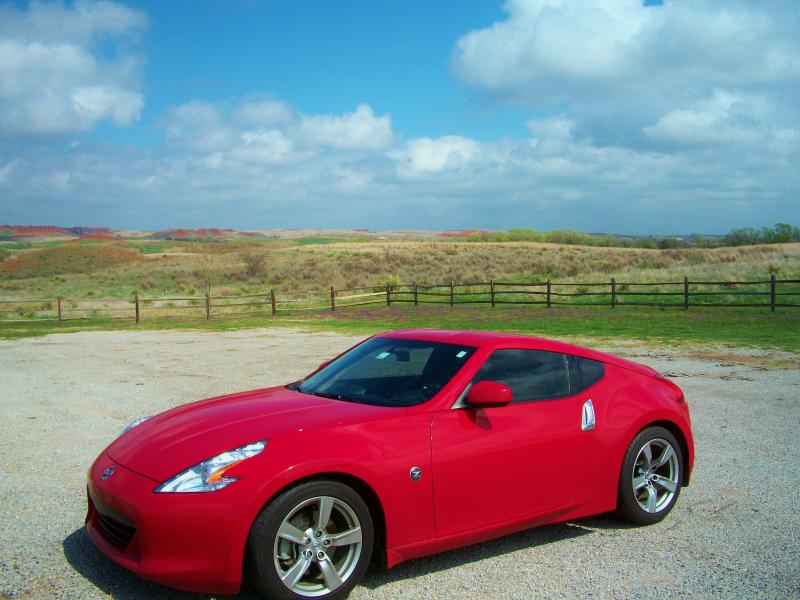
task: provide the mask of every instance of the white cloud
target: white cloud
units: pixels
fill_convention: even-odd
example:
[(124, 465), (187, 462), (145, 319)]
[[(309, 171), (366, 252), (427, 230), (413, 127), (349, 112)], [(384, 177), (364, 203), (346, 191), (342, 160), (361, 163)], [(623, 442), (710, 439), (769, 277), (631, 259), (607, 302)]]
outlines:
[(118, 50), (111, 58), (104, 58), (98, 48), (101, 43), (115, 42), (135, 34), (147, 25), (147, 17), (142, 13), (112, 2), (77, 2), (71, 8), (59, 3), (32, 2), (24, 11), (8, 6), (0, 6), (0, 136), (50, 135), (89, 130), (98, 122), (108, 119), (122, 126), (136, 121), (143, 106), (143, 98), (138, 89), (139, 58)]
[(306, 115), (302, 117), (299, 126), (299, 135), (309, 143), (313, 145), (325, 145), (333, 148), (375, 150), (385, 148), (393, 142), (393, 136), (390, 115), (384, 115), (376, 118), (371, 107), (366, 104), (359, 104), (354, 112), (341, 115)]
[(295, 151), (294, 142), (277, 130), (259, 129), (261, 130), (247, 131), (241, 134), (240, 139), (242, 143), (233, 148), (231, 154), (232, 158), (245, 162), (260, 163), (279, 163), (289, 159)]
[(249, 163), (285, 163), (306, 160), (326, 152), (339, 153), (343, 159), (353, 152), (371, 152), (381, 150), (394, 139), (389, 116), (376, 117), (368, 104), (361, 104), (352, 112), (339, 115), (308, 115), (279, 100), (259, 100), (245, 99), (228, 108), (228, 103), (217, 104), (196, 100), (170, 108), (165, 121), (166, 140), (171, 147), (193, 152), (211, 152), (227, 159)]
[(288, 104), (284, 102), (276, 100), (267, 100), (247, 99), (236, 106), (233, 111), (231, 116), (234, 121), (245, 125), (258, 126), (286, 125), (292, 121), (295, 117), (295, 110)]
[(578, 92), (622, 96), (636, 90), (650, 95), (673, 91), (669, 87), (677, 81), (703, 88), (728, 84), (744, 85), (782, 82), (800, 75), (800, 39), (796, 31), (797, 17), (789, 3), (724, 2), (709, 0), (694, 2), (666, 1), (663, 6), (644, 7), (638, 0), (596, 0), (590, 3), (567, 0), (510, 0), (505, 6), (509, 18), (488, 28), (470, 32), (459, 39), (452, 60), (455, 71), (468, 83), (536, 105), (562, 99), (573, 99)]
[(193, 151), (211, 151), (225, 149), (235, 142), (237, 134), (225, 115), (212, 103), (198, 100), (194, 100), (171, 108), (167, 112), (166, 139), (170, 145)]
[(713, 144), (752, 144), (763, 140), (764, 136), (773, 128), (769, 123), (772, 106), (761, 98), (728, 93), (717, 89), (711, 97), (698, 101), (687, 107), (670, 110), (653, 125), (644, 127), (645, 135), (657, 141), (688, 145)]
[[(639, 0), (596, 0), (588, 3), (569, 0), (509, 0), (506, 5), (507, 18), (486, 28), (467, 33), (458, 40), (451, 59), (452, 70), (462, 80), (498, 100), (519, 103), (536, 108), (564, 107), (577, 123), (577, 129), (603, 143), (642, 144), (656, 133), (643, 134), (643, 127), (652, 127), (670, 112), (714, 97), (718, 89), (734, 96), (758, 94), (778, 106), (795, 98), (800, 80), (800, 14), (790, 1), (760, 2), (709, 0), (686, 2), (667, 0), (660, 6), (644, 7)], [(687, 117), (673, 114), (663, 125), (666, 129), (670, 121)]]
[(5, 183), (10, 177), (17, 165), (21, 163), (20, 159), (14, 159), (9, 161), (0, 168), (0, 185)]
[(480, 147), (478, 143), (471, 139), (459, 136), (450, 135), (435, 139), (427, 138), (412, 139), (407, 142), (404, 149), (392, 151), (389, 155), (398, 162), (398, 172), (404, 177), (416, 177), (439, 173), (448, 170), (459, 170), (465, 167), (478, 158)]
[(573, 130), (575, 126), (574, 121), (562, 115), (557, 117), (534, 119), (528, 121), (527, 126), (535, 138), (540, 139), (548, 139), (571, 140), (573, 135)]

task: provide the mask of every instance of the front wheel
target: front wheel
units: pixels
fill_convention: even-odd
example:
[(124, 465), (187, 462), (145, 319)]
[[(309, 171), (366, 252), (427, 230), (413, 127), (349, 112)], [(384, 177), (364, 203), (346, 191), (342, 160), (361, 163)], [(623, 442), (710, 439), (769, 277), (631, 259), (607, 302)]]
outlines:
[(361, 578), (370, 561), (374, 537), (371, 515), (363, 499), (351, 488), (336, 481), (315, 481), (300, 485), (283, 493), (273, 500), (254, 522), (248, 542), (248, 563), (252, 582), (258, 591), (267, 597), (282, 599), (317, 598), (327, 600), (345, 598)]
[(673, 434), (663, 427), (650, 427), (640, 432), (634, 439), (627, 450), (620, 475), (618, 494), (618, 511), (624, 519), (636, 524), (647, 525), (662, 521), (674, 506), (681, 490), (683, 460), (680, 446)]

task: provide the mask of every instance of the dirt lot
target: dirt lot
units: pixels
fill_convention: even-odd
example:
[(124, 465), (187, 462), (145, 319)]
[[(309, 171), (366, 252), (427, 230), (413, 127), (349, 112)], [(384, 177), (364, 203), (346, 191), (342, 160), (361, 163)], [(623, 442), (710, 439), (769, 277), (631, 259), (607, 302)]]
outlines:
[[(616, 351), (672, 375), (684, 389), (693, 411), (698, 456), (692, 486), (683, 491), (677, 507), (663, 523), (649, 528), (629, 528), (608, 515), (545, 527), (402, 565), (390, 572), (370, 571), (351, 598), (389, 598), (672, 597), (797, 597), (800, 593), (800, 514), (797, 509), (797, 481), (800, 476), (800, 370), (774, 366), (797, 364), (797, 357), (757, 352), (700, 349), (676, 351), (631, 344), (618, 346)], [(82, 529), (85, 506), (84, 478), (91, 461), (131, 419), (205, 396), (286, 382), (300, 376), (357, 339), (349, 336), (266, 329), (235, 332), (88, 332), (0, 342), (0, 518), (0, 598), (204, 598), (143, 582), (99, 555)]]

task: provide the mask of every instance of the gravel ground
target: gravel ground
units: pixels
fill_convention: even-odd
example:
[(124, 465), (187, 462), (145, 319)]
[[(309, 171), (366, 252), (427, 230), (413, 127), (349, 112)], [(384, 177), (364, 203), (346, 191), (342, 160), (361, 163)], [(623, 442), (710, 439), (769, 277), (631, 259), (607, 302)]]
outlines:
[[(800, 466), (800, 369), (765, 369), (758, 364), (775, 364), (775, 357), (762, 352), (723, 351), (729, 359), (698, 359), (695, 351), (655, 349), (634, 344), (617, 346), (616, 351), (672, 375), (684, 389), (693, 412), (698, 457), (692, 485), (682, 493), (677, 507), (663, 523), (647, 528), (629, 528), (608, 515), (540, 528), (451, 552), (406, 563), (389, 572), (371, 571), (350, 597), (354, 599), (391, 598), (672, 597), (797, 597), (800, 593), (800, 526), (796, 488)], [(350, 336), (268, 329), (232, 332), (88, 332), (0, 342), (0, 598), (205, 598), (144, 582), (99, 555), (82, 529), (85, 507), (84, 476), (92, 460), (132, 418), (210, 395), (283, 383), (300, 376), (358, 339)], [(796, 356), (782, 355), (777, 362), (797, 364)], [(239, 598), (253, 598), (246, 589)]]

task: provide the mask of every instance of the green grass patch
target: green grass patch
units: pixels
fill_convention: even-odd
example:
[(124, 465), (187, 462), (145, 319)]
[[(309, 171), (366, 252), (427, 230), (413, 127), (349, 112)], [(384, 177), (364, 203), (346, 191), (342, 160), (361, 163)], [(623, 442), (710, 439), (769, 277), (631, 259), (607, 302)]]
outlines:
[(174, 244), (169, 244), (165, 242), (157, 241), (152, 241), (142, 242), (137, 241), (133, 242), (128, 242), (129, 246), (138, 250), (143, 254), (159, 254), (171, 250), (174, 246)]
[(8, 339), (87, 330), (183, 329), (226, 330), (271, 326), (290, 327), (368, 335), (380, 331), (413, 327), (486, 330), (512, 332), (555, 338), (605, 340), (639, 340), (659, 345), (708, 344), (742, 347), (756, 347), (778, 349), (796, 352), (800, 349), (800, 311), (758, 312), (733, 309), (700, 309), (687, 311), (650, 309), (566, 308), (557, 309), (514, 307), (507, 308), (430, 306), (393, 306), (389, 308), (376, 306), (297, 315), (280, 314), (274, 317), (269, 314), (215, 317), (210, 320), (191, 318), (168, 317), (145, 319), (138, 325), (129, 320), (91, 320), (60, 323), (47, 322), (29, 323), (0, 323), (0, 338)]
[(349, 241), (343, 238), (325, 237), (305, 237), (294, 240), (296, 244), (301, 245), (313, 245), (326, 244), (339, 243)]

